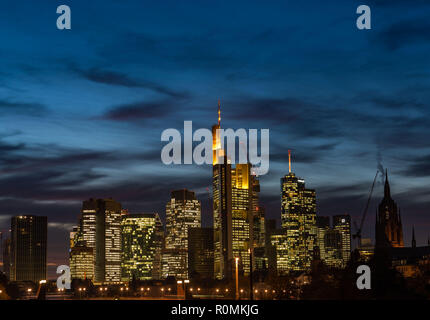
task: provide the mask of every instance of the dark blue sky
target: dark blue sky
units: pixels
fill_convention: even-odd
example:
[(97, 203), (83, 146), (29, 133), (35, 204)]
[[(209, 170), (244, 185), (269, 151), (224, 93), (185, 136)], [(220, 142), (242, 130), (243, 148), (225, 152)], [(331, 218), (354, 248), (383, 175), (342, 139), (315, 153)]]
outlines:
[[(370, 0), (364, 3), (372, 8), (372, 30), (361, 31), (356, 28), (356, 9), (363, 1), (236, 1), (27, 1), (1, 2), (0, 19), (0, 231), (8, 228), (10, 216), (18, 214), (48, 215), (49, 219), (49, 263), (56, 264), (67, 261), (68, 229), (77, 222), (82, 200), (91, 197), (114, 197), (133, 212), (158, 212), (162, 215), (171, 190), (185, 187), (195, 191), (204, 204), (204, 216), (208, 215), (207, 187), (211, 187), (211, 166), (165, 166), (160, 162), (161, 132), (168, 128), (182, 128), (184, 120), (192, 120), (195, 128), (211, 126), (216, 120), (217, 99), (221, 99), (223, 126), (233, 128), (270, 128), (270, 173), (261, 178), (261, 197), (269, 218), (280, 218), (279, 178), (288, 172), (287, 149), (293, 149), (293, 170), (317, 191), (318, 215), (348, 213), (358, 221), (377, 168), (388, 168), (394, 198), (401, 208), (406, 243), (410, 243), (412, 224), (416, 227), (418, 245), (424, 245), (430, 232), (429, 206), (430, 150), (430, 57), (430, 2), (422, 0)], [(72, 31), (56, 30), (56, 7), (61, 4), (69, 4), (72, 11)], [(379, 178), (364, 235), (373, 237), (374, 211), (383, 193)]]

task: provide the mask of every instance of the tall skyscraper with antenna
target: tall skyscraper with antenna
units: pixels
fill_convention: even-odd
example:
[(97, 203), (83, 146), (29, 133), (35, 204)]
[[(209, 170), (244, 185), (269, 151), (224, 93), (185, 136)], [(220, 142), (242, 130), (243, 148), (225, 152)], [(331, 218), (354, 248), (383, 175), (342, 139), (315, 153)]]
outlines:
[(305, 181), (297, 177), (291, 170), (291, 153), (289, 150), (289, 174), (281, 178), (281, 226), (286, 238), (287, 256), (286, 261), (287, 265), (286, 268), (290, 271), (304, 271), (310, 269), (313, 258), (316, 234), (316, 195), (315, 190), (305, 188)]
[(233, 259), (232, 242), (232, 205), (231, 201), (232, 197), (231, 186), (231, 164), (228, 163), (226, 155), (222, 147), (220, 130), (221, 128), (221, 116), (220, 101), (218, 101), (218, 123), (212, 127), (213, 147), (213, 212), (214, 236), (214, 274), (215, 278), (220, 279), (227, 277), (230, 273), (230, 263)]

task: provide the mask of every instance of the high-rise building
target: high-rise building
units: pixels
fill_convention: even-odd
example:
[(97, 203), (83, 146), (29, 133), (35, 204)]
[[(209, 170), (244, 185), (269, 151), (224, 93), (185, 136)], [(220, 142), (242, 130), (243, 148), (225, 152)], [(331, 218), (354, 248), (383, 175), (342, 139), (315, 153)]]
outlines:
[(47, 217), (41, 216), (27, 215), (12, 217), (11, 222), (10, 277), (10, 281), (32, 281), (38, 284), (40, 280), (46, 280), (47, 250)]
[(384, 190), (384, 197), (379, 205), (378, 209), (378, 213), (376, 219), (376, 229), (375, 231), (376, 241), (375, 248), (388, 247), (404, 247), (404, 243), (403, 236), (401, 216), (396, 203), (391, 197), (390, 186), (388, 180), (388, 174), (386, 170), (386, 176)]
[(140, 280), (160, 279), (161, 275), (161, 254), (163, 243), (164, 232), (162, 223), (158, 213), (145, 213), (141, 214), (126, 214), (122, 216), (121, 228), (122, 232), (122, 281), (129, 281), (133, 279)]
[(333, 216), (333, 229), (339, 231), (341, 236), (341, 242), (342, 262), (342, 267), (345, 267), (350, 259), (351, 253), (351, 217), (346, 214), (344, 215), (337, 215)]
[(189, 278), (199, 277), (201, 278), (212, 279), (214, 276), (214, 253), (213, 232), (213, 228), (188, 228), (188, 268)]
[(289, 174), (281, 178), (281, 222), (282, 228), (286, 235), (286, 247), (288, 248), (287, 269), (290, 271), (305, 271), (310, 269), (313, 258), (316, 233), (316, 197), (315, 190), (305, 189), (305, 181), (297, 177), (291, 171), (291, 154), (289, 154)]
[(259, 198), (260, 186), (258, 178), (252, 174), (252, 167), (251, 169), (252, 193), (251, 206), (253, 221), (252, 220), (253, 229), (252, 231), (253, 241), (252, 245), (253, 249), (253, 269), (259, 271), (264, 271), (268, 269), (268, 258), (266, 254), (266, 239), (265, 212), (265, 208), (259, 204)]
[(10, 279), (10, 266), (11, 246), (11, 242), (10, 238), (8, 238), (3, 240), (3, 253), (2, 251), (3, 257), (3, 271), (8, 280)]
[[(290, 254), (288, 244), (289, 246), (288, 238), (284, 231), (285, 230), (278, 230), (271, 233), (270, 237), (271, 241), (271, 246), (273, 250), (274, 257), (273, 262), (274, 265), (271, 264), (271, 269), (272, 267), (278, 276), (287, 275), (291, 271)], [(272, 260), (269, 254), (269, 261)]]
[(316, 242), (316, 246), (318, 246), (319, 252), (319, 256), (321, 260), (326, 262), (327, 260), (326, 248), (325, 243), (325, 236), (330, 229), (330, 217), (326, 216), (316, 216), (317, 233)]
[(212, 127), (213, 147), (213, 183), (212, 187), (213, 191), (213, 216), (214, 238), (214, 274), (215, 278), (220, 279), (231, 276), (231, 264), (233, 263), (232, 234), (232, 211), (231, 168), (231, 164), (227, 161), (227, 157), (222, 147), (220, 132), (221, 126), (220, 102), (218, 102), (218, 123)]
[(79, 231), (80, 234), (79, 239), (83, 242), (81, 244), (87, 247), (95, 249), (96, 245), (96, 219), (97, 213), (99, 209), (99, 203), (104, 200), (99, 200), (91, 198), (91, 199), (84, 201), (82, 206), (80, 222)]
[(231, 180), (232, 184), (231, 188), (232, 222), (232, 238), (227, 241), (231, 241), (232, 245), (232, 254), (234, 258), (239, 257), (239, 266), (243, 271), (246, 276), (250, 271), (250, 258), (249, 249), (252, 249), (252, 245), (254, 240), (253, 235), (253, 228), (254, 214), (257, 209), (252, 207), (253, 201), (253, 183), (254, 178), (250, 173), (250, 164), (237, 164), (231, 171)]
[[(121, 278), (121, 204), (111, 199), (91, 199), (83, 202), (82, 219), (82, 228), (81, 226), (82, 237), (85, 242), (85, 246), (89, 248), (95, 248), (95, 274), (94, 278), (96, 283), (105, 283), (120, 282)], [(95, 215), (95, 230), (94, 227), (94, 213)], [(94, 229), (95, 231), (95, 240), (94, 237)]]
[(89, 279), (94, 279), (94, 257), (93, 248), (83, 246), (76, 245), (70, 248), (69, 262), (71, 277), (73, 279), (78, 279), (82, 280)]
[(276, 247), (272, 245), (271, 236), (274, 234), (280, 234), (280, 230), (277, 230), (276, 221), (275, 219), (265, 219), (265, 255), (267, 258), (268, 267), (269, 271), (270, 274), (274, 274), (277, 272), (276, 263)]
[(80, 226), (74, 226), (72, 229), (72, 230), (69, 235), (70, 248), (76, 247), (75, 246), (80, 244), (80, 238), (81, 234), (80, 230)]
[(317, 216), (317, 236), (316, 245), (318, 246), (320, 259), (325, 262), (327, 266), (335, 268), (344, 268), (350, 259), (351, 249), (351, 241), (350, 222), (351, 220), (349, 215), (337, 215), (333, 217), (333, 227), (330, 227), (330, 217)]
[(165, 248), (163, 252), (162, 263), (162, 268), (163, 278), (173, 276), (179, 279), (186, 279), (188, 276), (188, 228), (201, 228), (201, 202), (195, 198), (195, 193), (186, 189), (171, 191), (171, 198), (166, 207), (166, 229)]

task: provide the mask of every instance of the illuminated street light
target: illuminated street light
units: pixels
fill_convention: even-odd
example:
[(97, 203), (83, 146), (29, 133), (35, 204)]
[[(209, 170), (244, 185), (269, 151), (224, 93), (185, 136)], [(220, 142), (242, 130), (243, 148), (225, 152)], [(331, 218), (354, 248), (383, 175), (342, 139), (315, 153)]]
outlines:
[(238, 288), (239, 288), (238, 271), (238, 267), (239, 257), (236, 257), (235, 260), (235, 268), (236, 284), (235, 290), (236, 292), (236, 300), (239, 300), (239, 293)]

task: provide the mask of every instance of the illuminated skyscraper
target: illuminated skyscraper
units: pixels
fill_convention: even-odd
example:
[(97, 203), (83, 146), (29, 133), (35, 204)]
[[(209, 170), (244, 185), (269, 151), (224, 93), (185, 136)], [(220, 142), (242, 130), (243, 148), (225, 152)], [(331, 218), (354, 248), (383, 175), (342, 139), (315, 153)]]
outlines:
[(281, 178), (281, 222), (282, 228), (286, 235), (287, 246), (288, 250), (287, 267), (288, 271), (305, 271), (310, 269), (313, 258), (316, 233), (316, 195), (314, 190), (305, 188), (305, 181), (297, 177), (291, 171), (291, 155), (289, 156), (290, 170), (289, 174)]
[(225, 152), (221, 147), (220, 126), (221, 119), (220, 106), (220, 102), (218, 102), (218, 123), (212, 127), (213, 145), (213, 213), (214, 239), (214, 276), (218, 279), (222, 279), (231, 275), (231, 264), (233, 260), (232, 237), (232, 197), (231, 166), (228, 162)]
[[(95, 210), (96, 221), (95, 236), (95, 283), (104, 283), (119, 282), (121, 279), (121, 204), (111, 199), (91, 199), (84, 202), (82, 219), (83, 221), (83, 237), (87, 247), (91, 247), (93, 240), (92, 236), (93, 224), (93, 215)], [(85, 225), (85, 219), (86, 215), (88, 223)], [(84, 236), (87, 232), (87, 237)]]
[(179, 279), (186, 279), (188, 276), (188, 228), (200, 228), (201, 224), (201, 202), (195, 198), (195, 193), (185, 189), (173, 191), (171, 194), (171, 199), (166, 206), (166, 229), (165, 248), (162, 259), (163, 263), (162, 269), (163, 277), (174, 276)]
[[(264, 211), (259, 211), (258, 199), (259, 187), (259, 183), (257, 178), (251, 174), (251, 164), (237, 164), (233, 168), (222, 145), (220, 130), (220, 102), (218, 102), (218, 123), (212, 127), (213, 145), (213, 193), (214, 249), (214, 274), (217, 279), (231, 278), (234, 265), (234, 258), (239, 257), (239, 266), (247, 275), (250, 271), (250, 255), (248, 250), (252, 250), (254, 242), (264, 245)], [(254, 238), (254, 221), (258, 222), (257, 233)]]
[(320, 258), (327, 266), (337, 268), (344, 268), (350, 259), (351, 249), (350, 215), (337, 215), (333, 217), (333, 227), (330, 227), (330, 218), (328, 217), (317, 216), (317, 239), (316, 244), (319, 249)]
[(149, 213), (147, 214), (131, 214), (123, 215), (121, 224), (122, 234), (122, 281), (129, 281), (133, 279), (140, 280), (160, 279), (161, 275), (161, 254), (164, 232), (162, 223), (158, 213)]
[(94, 279), (94, 259), (93, 248), (82, 246), (76, 245), (78, 246), (73, 246), (70, 250), (69, 263), (70, 267), (71, 279), (79, 279), (83, 280), (88, 279)]
[(250, 273), (250, 255), (248, 251), (252, 246), (253, 240), (253, 215), (254, 211), (252, 207), (252, 192), (253, 178), (250, 174), (250, 164), (237, 164), (234, 169), (231, 169), (231, 180), (232, 184), (231, 189), (232, 201), (231, 199), (232, 211), (232, 237), (230, 241), (232, 242), (232, 253), (234, 258), (239, 257), (239, 263), (245, 274)]
[(80, 241), (82, 241), (81, 245), (84, 245), (90, 248), (95, 248), (96, 244), (96, 216), (98, 209), (99, 204), (99, 200), (93, 199), (92, 198), (84, 202), (82, 207), (80, 223), (79, 230), (79, 234), (78, 236)]
[(346, 215), (337, 215), (333, 216), (333, 229), (339, 231), (341, 235), (341, 242), (342, 262), (342, 267), (345, 267), (350, 259), (351, 253), (351, 216), (344, 214)]
[(388, 180), (388, 174), (386, 171), (386, 175), (384, 191), (384, 197), (379, 205), (376, 226), (375, 234), (376, 238), (376, 248), (391, 247), (404, 247), (404, 243), (403, 236), (401, 216), (396, 203), (391, 197), (390, 186)]
[(37, 283), (41, 280), (46, 280), (47, 245), (47, 217), (27, 215), (25, 216), (16, 216), (11, 219), (11, 247), (10, 270), (10, 281), (23, 281), (28, 280)]
[(326, 262), (327, 258), (325, 240), (325, 236), (330, 229), (330, 217), (326, 216), (317, 216), (316, 218), (317, 232), (316, 242), (316, 246), (318, 246), (319, 252), (319, 256), (322, 261)]
[(285, 234), (283, 230), (278, 230), (270, 234), (271, 243), (271, 247), (273, 247), (274, 251), (273, 253), (274, 255), (273, 259), (268, 258), (273, 261), (271, 267), (276, 270), (276, 274), (281, 276), (283, 275), (287, 275), (291, 270), (289, 258), (288, 241), (287, 235)]
[(80, 230), (80, 226), (74, 226), (72, 229), (72, 230), (69, 235), (70, 244), (70, 248), (72, 248), (76, 246), (77, 245), (79, 245), (81, 234)]

